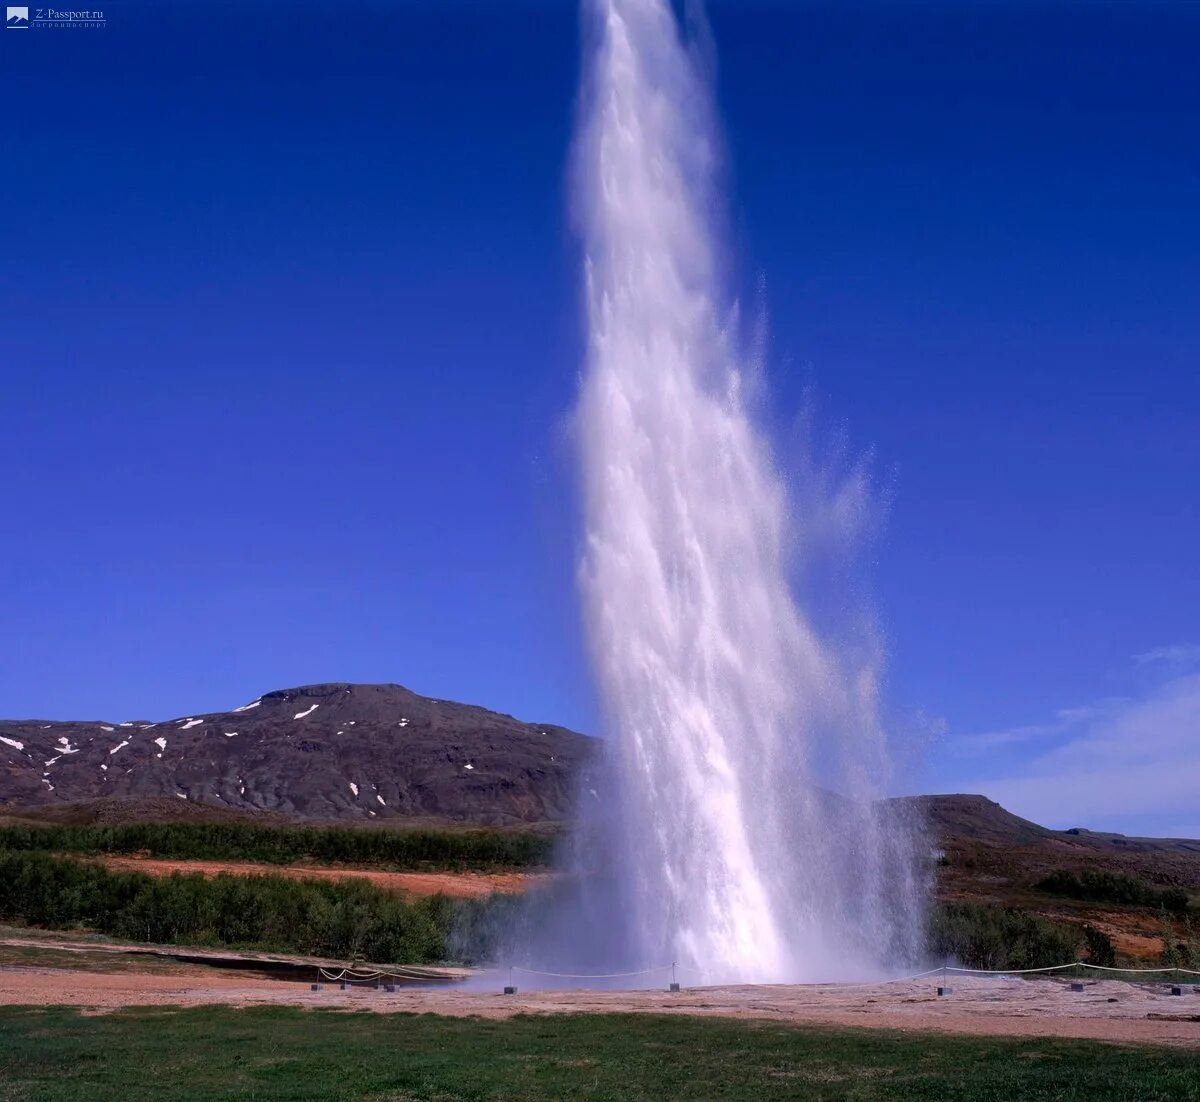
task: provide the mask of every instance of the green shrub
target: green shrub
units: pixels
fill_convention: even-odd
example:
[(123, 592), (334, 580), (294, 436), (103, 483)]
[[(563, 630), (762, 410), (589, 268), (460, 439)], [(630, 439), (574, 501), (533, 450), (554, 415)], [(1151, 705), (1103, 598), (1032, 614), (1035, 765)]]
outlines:
[(1185, 915), (1182, 920), (1182, 929), (1177, 932), (1174, 920), (1165, 907), (1160, 910), (1160, 926), (1163, 948), (1160, 961), (1164, 967), (1200, 970), (1200, 936), (1193, 926), (1190, 916)]
[(1080, 872), (1057, 870), (1036, 883), (1035, 888), (1045, 892), (1078, 900), (1133, 905), (1162, 907), (1175, 915), (1187, 912), (1189, 901), (1187, 893), (1176, 887), (1157, 889), (1129, 875), (1105, 871), (1087, 870)]
[(548, 862), (555, 839), (528, 833), (488, 830), (448, 831), (342, 827), (271, 826), (249, 823), (187, 823), (130, 824), (114, 826), (49, 825), (0, 827), (0, 850), (36, 851), (85, 854), (118, 853), (143, 853), (155, 857), (175, 859), (241, 860), (286, 865), (302, 860), (399, 868), (470, 868), (525, 867)]
[(1089, 963), (1104, 967), (1111, 967), (1115, 965), (1116, 959), (1115, 947), (1110, 939), (1105, 933), (1088, 924), (1084, 929), (1084, 945), (1087, 951), (1087, 959)]
[(0, 918), (46, 928), (83, 927), (116, 937), (156, 943), (263, 948), (351, 960), (364, 959), (380, 963), (430, 963), (444, 958), (446, 938), (453, 919), (453, 903), (441, 896), (411, 902), (360, 879), (300, 880), (274, 875), (247, 876), (183, 874), (153, 877), (137, 872), (112, 872), (89, 862), (37, 853), (0, 853)]
[(928, 949), (934, 959), (956, 959), (963, 967), (990, 970), (1001, 970), (1045, 967), (1075, 961), (1080, 939), (1078, 932), (1021, 911), (966, 903), (946, 903), (935, 908), (928, 924)]

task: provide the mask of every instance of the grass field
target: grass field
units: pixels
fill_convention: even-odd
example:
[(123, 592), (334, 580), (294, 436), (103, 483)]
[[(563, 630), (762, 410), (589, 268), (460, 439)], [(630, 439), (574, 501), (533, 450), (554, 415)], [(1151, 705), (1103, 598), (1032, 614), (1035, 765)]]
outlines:
[(599, 1015), (489, 1021), (421, 1016), (319, 1013), (283, 1009), (131, 1011), (88, 1017), (68, 1009), (0, 1009), (0, 1098), (42, 1100), (241, 1099), (508, 1100), (754, 1099), (946, 1099), (1168, 1100), (1200, 1100), (1200, 1061), (1195, 1052), (1074, 1042), (1000, 1040), (793, 1027), (762, 1023), (661, 1016)]

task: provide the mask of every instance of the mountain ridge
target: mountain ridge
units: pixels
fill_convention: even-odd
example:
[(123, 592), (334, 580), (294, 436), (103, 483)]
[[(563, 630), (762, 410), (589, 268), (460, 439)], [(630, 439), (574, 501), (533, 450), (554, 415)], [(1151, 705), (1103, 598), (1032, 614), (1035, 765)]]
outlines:
[(43, 807), (104, 798), (176, 798), (214, 807), (329, 821), (430, 817), (498, 825), (558, 821), (568, 817), (576, 781), (596, 741), (557, 725), (529, 723), (477, 706), (421, 696), (400, 685), (329, 682), (275, 690), (228, 711), (200, 713), (159, 721), (0, 721), (0, 809)]
[[(273, 690), (235, 708), (160, 720), (102, 721), (0, 720), (0, 813), (81, 814), (115, 822), (139, 808), (155, 818), (170, 818), (171, 800), (190, 804), (188, 819), (206, 809), (241, 816), (269, 815), (291, 821), (522, 826), (561, 824), (575, 817), (574, 797), (599, 741), (555, 724), (531, 723), (476, 705), (423, 696), (400, 685), (327, 682)], [(914, 814), (928, 826), (931, 842), (951, 846), (964, 840), (990, 848), (1057, 850), (1070, 854), (1176, 855), (1190, 860), (1200, 858), (1200, 840), (1142, 838), (1081, 828), (1053, 830), (1016, 815), (981, 795), (957, 793), (893, 798), (886, 803)]]

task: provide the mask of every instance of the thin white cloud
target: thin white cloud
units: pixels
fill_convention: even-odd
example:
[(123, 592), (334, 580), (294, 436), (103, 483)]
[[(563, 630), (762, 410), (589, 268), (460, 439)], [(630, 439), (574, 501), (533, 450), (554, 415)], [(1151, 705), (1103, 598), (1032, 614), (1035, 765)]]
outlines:
[(1176, 644), (1169, 646), (1156, 648), (1134, 656), (1134, 662), (1140, 666), (1155, 665), (1165, 665), (1174, 669), (1182, 670), (1200, 667), (1200, 644)]
[(1046, 742), (1066, 735), (1090, 720), (1126, 701), (1114, 698), (1091, 705), (1059, 709), (1048, 722), (959, 736), (950, 745), (950, 749), (957, 754), (974, 755), (985, 753), (1001, 747), (1034, 741)]
[(1009, 744), (1026, 744), (1027, 752), (1020, 764), (1009, 763), (990, 775), (982, 770), (963, 784), (963, 790), (982, 792), (1018, 814), (1053, 827), (1083, 826), (1137, 833), (1141, 820), (1151, 832), (1168, 821), (1191, 837), (1200, 837), (1200, 671), (1168, 675), (1137, 697), (1109, 698), (1078, 709), (1063, 709), (1049, 723), (955, 740), (959, 749), (994, 750)]

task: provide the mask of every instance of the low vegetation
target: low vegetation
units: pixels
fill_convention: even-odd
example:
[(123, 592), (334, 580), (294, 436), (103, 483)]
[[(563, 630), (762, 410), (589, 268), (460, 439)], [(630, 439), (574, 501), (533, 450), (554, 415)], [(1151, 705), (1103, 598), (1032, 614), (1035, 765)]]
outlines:
[(307, 861), (329, 864), (408, 869), (476, 869), (521, 868), (544, 864), (549, 858), (554, 838), (525, 832), (493, 830), (423, 830), (378, 828), (277, 826), (248, 823), (175, 822), (114, 825), (0, 825), (0, 850), (33, 851), (85, 854), (136, 854), (180, 860), (198, 859), (290, 864)]
[(1106, 934), (1091, 925), (1086, 925), (1084, 929), (1084, 943), (1088, 963), (1101, 967), (1112, 967), (1116, 965), (1117, 957), (1113, 942)]
[(1068, 963), (1077, 959), (1083, 935), (1083, 930), (1061, 925), (1019, 910), (966, 903), (946, 903), (936, 907), (929, 918), (928, 943), (932, 958), (955, 960), (964, 967), (991, 970), (1038, 968)]
[(443, 959), (454, 904), (440, 896), (410, 901), (358, 879), (300, 880), (275, 875), (249, 876), (182, 874), (155, 877), (136, 872), (109, 871), (98, 864), (43, 854), (0, 851), (0, 919), (48, 929), (85, 928), (118, 938), (155, 943), (268, 949), (349, 960), (361, 959), (391, 963), (428, 963)]
[(1185, 915), (1180, 923), (1164, 909), (1160, 914), (1161, 935), (1164, 946), (1160, 962), (1166, 967), (1187, 969), (1200, 973), (1200, 930), (1193, 923), (1190, 915)]
[[(408, 965), (450, 960), (472, 963), (488, 958), (495, 934), (509, 927), (518, 899), (506, 896), (455, 902), (442, 897), (414, 900), (361, 879), (297, 879), (274, 874), (211, 877), (181, 872), (163, 876), (105, 868), (101, 863), (40, 850), (73, 848), (97, 853), (149, 851), (175, 857), (237, 854), (262, 860), (269, 851), (278, 861), (318, 847), (295, 842), (291, 848), (254, 849), (244, 839), (239, 850), (224, 833), (244, 828), (203, 824), (156, 824), (145, 827), (0, 828), (0, 920), (47, 929), (87, 929), (118, 938), (150, 943), (264, 949), (351, 960)], [(1056, 922), (1016, 909), (955, 901), (934, 906), (927, 925), (928, 959), (952, 961), (970, 968), (1012, 970), (1065, 964), (1080, 958), (1109, 967), (1118, 960), (1111, 940), (1099, 929)], [(1161, 909), (1164, 967), (1200, 967), (1200, 949), (1191, 919)], [(416, 838), (526, 839), (523, 835), (464, 835), (316, 829), (294, 833), (320, 839), (345, 835), (410, 843)], [(251, 841), (260, 833), (270, 838), (281, 833), (277, 828), (249, 828)], [(409, 850), (433, 864), (434, 847)]]
[(1173, 914), (1182, 915), (1189, 909), (1189, 895), (1179, 887), (1156, 888), (1134, 877), (1125, 874), (1100, 870), (1087, 870), (1079, 871), (1057, 870), (1037, 882), (1035, 887), (1043, 892), (1081, 901), (1162, 908)]
[(939, 1102), (985, 1102), (998, 1099), (1163, 1102), (1198, 1098), (1195, 1052), (1038, 1039), (1021, 1040), (873, 1032), (663, 1015), (575, 1015), (495, 1020), (257, 1008), (138, 1009), (91, 1017), (65, 1008), (2, 1008), (0, 1014), (0, 1092), (5, 1098), (60, 1102), (140, 1102), (169, 1096), (175, 1099), (401, 1099), (431, 1102), (496, 1099), (536, 1102), (585, 1097), (594, 1101), (723, 1099), (756, 1102), (801, 1098), (810, 1102), (935, 1099)]

